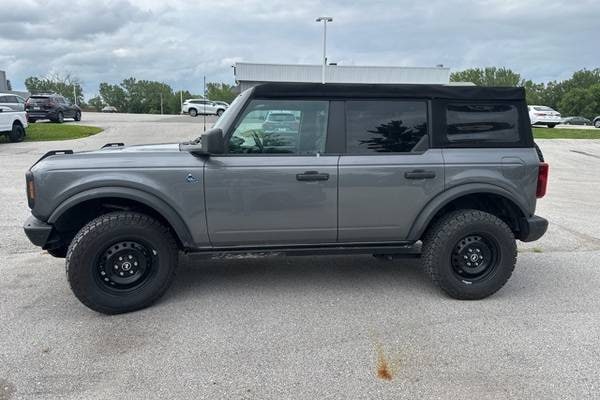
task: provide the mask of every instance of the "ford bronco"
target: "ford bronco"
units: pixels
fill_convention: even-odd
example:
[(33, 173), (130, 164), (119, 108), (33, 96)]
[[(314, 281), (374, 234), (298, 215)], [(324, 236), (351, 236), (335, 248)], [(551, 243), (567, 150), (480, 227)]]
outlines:
[[(425, 271), (444, 292), (456, 299), (482, 299), (498, 291), (512, 275), (517, 256), (516, 240), (533, 241), (544, 235), (548, 222), (535, 214), (536, 200), (545, 194), (549, 169), (533, 140), (523, 89), (434, 85), (392, 85), (267, 83), (242, 92), (212, 128), (195, 140), (186, 143), (132, 146), (111, 143), (94, 152), (50, 151), (26, 173), (27, 196), (32, 215), (23, 226), (31, 242), (57, 257), (66, 257), (67, 279), (78, 300), (95, 311), (111, 314), (146, 308), (164, 293), (174, 278), (179, 251), (203, 257), (290, 255), (372, 254), (383, 258), (420, 257)], [(293, 122), (284, 126), (270, 123), (271, 115), (287, 115)]]

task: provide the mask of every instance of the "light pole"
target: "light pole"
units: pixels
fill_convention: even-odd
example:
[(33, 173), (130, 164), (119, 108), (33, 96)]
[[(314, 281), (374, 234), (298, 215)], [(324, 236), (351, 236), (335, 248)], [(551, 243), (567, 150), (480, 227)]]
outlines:
[(326, 52), (326, 37), (327, 23), (333, 21), (333, 17), (328, 17), (322, 16), (324, 17), (318, 17), (315, 22), (323, 22), (323, 50), (322, 71), (322, 82), (324, 85), (325, 81), (326, 63), (327, 63)]

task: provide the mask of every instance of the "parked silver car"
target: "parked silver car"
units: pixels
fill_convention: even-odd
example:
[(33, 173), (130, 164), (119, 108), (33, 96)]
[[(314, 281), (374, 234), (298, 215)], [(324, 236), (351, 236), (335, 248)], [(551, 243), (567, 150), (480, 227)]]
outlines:
[(24, 111), (25, 104), (25, 100), (20, 96), (14, 94), (6, 93), (0, 93), (0, 106), (8, 107), (16, 111)]

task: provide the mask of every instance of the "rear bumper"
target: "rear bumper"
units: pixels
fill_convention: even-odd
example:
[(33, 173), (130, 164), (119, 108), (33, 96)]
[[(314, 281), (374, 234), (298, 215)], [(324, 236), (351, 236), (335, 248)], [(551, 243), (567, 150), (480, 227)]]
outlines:
[(53, 229), (52, 225), (50, 225), (40, 220), (33, 216), (30, 216), (25, 222), (23, 227), (26, 235), (31, 242), (35, 245), (40, 247), (45, 248), (48, 243), (51, 234)]
[(522, 218), (520, 221), (520, 233), (518, 239), (524, 242), (529, 242), (537, 240), (543, 236), (547, 230), (548, 225), (548, 221), (541, 217), (535, 215), (528, 218)]
[(28, 111), (27, 114), (27, 120), (48, 119), (53, 119), (57, 118), (58, 114), (56, 111)]

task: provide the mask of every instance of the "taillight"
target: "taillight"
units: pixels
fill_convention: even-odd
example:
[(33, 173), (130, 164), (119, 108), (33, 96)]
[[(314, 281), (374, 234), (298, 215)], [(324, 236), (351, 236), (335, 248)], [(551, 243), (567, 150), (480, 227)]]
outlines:
[(549, 165), (544, 162), (539, 164), (538, 175), (537, 185), (536, 192), (536, 197), (541, 198), (546, 195), (548, 179)]
[(35, 192), (34, 177), (32, 172), (31, 171), (27, 171), (26, 176), (26, 191), (27, 195), (28, 205), (31, 209), (34, 207), (35, 199)]

